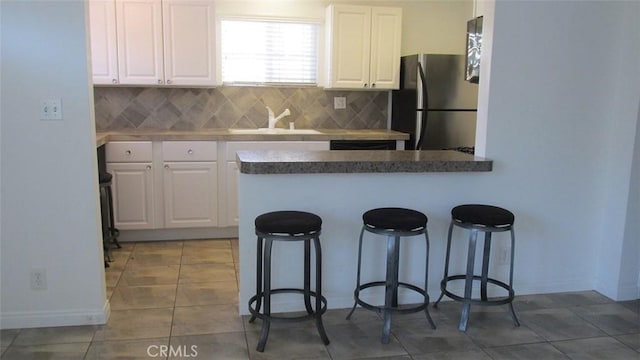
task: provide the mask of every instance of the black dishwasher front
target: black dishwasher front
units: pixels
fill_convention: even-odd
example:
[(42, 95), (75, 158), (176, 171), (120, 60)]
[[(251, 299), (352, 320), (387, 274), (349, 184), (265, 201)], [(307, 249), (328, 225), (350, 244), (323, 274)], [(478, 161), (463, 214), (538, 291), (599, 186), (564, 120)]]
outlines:
[(330, 150), (396, 150), (396, 140), (330, 140)]

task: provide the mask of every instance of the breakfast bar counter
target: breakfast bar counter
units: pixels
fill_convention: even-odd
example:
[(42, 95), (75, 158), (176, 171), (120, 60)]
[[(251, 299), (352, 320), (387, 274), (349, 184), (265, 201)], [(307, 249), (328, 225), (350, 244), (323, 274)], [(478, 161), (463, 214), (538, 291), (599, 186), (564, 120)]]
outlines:
[(236, 154), (239, 167), (241, 173), (254, 174), (300, 174), (323, 173), (388, 173), (447, 172), (492, 171), (492, 161), (479, 157), (452, 150), (430, 151), (371, 151), (348, 150), (340, 151), (241, 151)]
[[(254, 221), (257, 216), (270, 211), (287, 210), (307, 211), (322, 217), (322, 232), (320, 239), (322, 245), (323, 277), (322, 291), (328, 302), (328, 308), (348, 308), (352, 306), (356, 275), (358, 238), (362, 225), (362, 214), (368, 210), (379, 207), (401, 207), (414, 209), (425, 213), (429, 218), (428, 229), (431, 240), (429, 282), (428, 291), (432, 299), (439, 295), (439, 284), (444, 266), (445, 242), (451, 208), (462, 203), (485, 202), (481, 189), (492, 178), (493, 160), (453, 151), (238, 151), (236, 161), (240, 170), (238, 185), (239, 211), (240, 280), (239, 309), (242, 315), (248, 313), (247, 302), (255, 291), (256, 277), (256, 241)], [(275, 247), (272, 257), (273, 288), (302, 282), (302, 247), (289, 246)], [(369, 236), (363, 253), (362, 282), (384, 279), (386, 238)], [(424, 281), (424, 238), (403, 243), (401, 277), (402, 281), (419, 284)], [(272, 300), (272, 311), (301, 311), (299, 298), (282, 294)], [(360, 297), (373, 305), (383, 300), (382, 295), (372, 288)], [(400, 292), (400, 302), (419, 302), (412, 293)], [(466, 253), (454, 243), (452, 250), (454, 254)]]

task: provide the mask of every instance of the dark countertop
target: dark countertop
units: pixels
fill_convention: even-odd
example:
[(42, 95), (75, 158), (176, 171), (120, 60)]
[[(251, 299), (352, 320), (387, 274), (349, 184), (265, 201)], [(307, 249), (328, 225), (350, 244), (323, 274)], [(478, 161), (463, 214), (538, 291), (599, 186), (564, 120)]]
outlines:
[(409, 140), (409, 134), (383, 129), (297, 129), (293, 130), (278, 128), (276, 129), (210, 129), (194, 131), (182, 131), (152, 130), (142, 131), (138, 130), (114, 132), (96, 132), (96, 146), (100, 146), (110, 141), (318, 141), (341, 140)]
[(237, 151), (237, 162), (241, 173), (248, 174), (310, 174), (333, 173), (409, 173), (432, 172), (487, 172), (492, 170), (492, 160), (451, 150), (415, 151), (378, 151), (349, 150), (345, 151)]

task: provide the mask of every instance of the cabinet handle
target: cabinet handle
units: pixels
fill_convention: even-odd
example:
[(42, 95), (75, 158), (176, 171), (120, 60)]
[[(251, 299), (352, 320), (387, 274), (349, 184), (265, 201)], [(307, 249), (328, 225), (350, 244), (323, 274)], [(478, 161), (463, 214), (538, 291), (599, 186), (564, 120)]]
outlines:
[(190, 149), (186, 152), (190, 155), (191, 155), (195, 152), (191, 149)]
[(152, 169), (151, 168), (151, 165), (147, 165), (146, 168), (148, 170)]
[(119, 83), (118, 82), (118, 80), (116, 79), (112, 79), (112, 83), (115, 84)]
[(375, 83), (372, 83), (371, 87), (374, 88), (375, 88)]
[(126, 150), (125, 153), (128, 157), (129, 156), (132, 154), (132, 151), (130, 150)]
[(366, 84), (365, 82), (363, 87), (367, 88), (365, 87), (367, 87), (367, 82)]
[(165, 164), (164, 167), (165, 169), (169, 169), (170, 168), (168, 164)]
[(171, 80), (167, 80), (166, 82), (167, 84), (171, 84), (172, 83)]
[(157, 82), (159, 82), (157, 83), (161, 85), (162, 83), (163, 85), (163, 81), (160, 79), (159, 78)]

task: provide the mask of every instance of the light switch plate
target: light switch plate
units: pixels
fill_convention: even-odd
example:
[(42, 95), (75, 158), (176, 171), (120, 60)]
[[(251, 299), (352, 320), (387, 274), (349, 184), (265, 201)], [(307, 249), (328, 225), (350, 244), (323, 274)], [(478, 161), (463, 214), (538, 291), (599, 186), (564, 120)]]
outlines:
[(334, 109), (346, 109), (346, 97), (334, 97)]
[(61, 99), (46, 99), (41, 101), (40, 108), (40, 120), (62, 120), (62, 108)]

